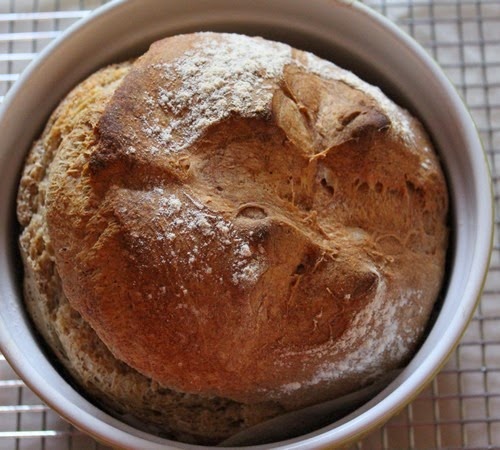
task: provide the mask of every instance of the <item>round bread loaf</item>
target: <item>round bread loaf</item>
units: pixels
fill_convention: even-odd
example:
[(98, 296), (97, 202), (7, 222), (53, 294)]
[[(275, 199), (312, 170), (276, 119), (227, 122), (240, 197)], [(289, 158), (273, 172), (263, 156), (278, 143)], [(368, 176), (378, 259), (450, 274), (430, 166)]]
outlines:
[(406, 363), (418, 348), (443, 281), (447, 243), (447, 188), (438, 160), (421, 124), (374, 87), (333, 64), (280, 43), (233, 34), (199, 33), (172, 37), (156, 42), (140, 59), (104, 68), (76, 87), (58, 107), (28, 157), (19, 190), (18, 217), (23, 228), (20, 240), (25, 272), (26, 304), (35, 324), (70, 375), (95, 400), (118, 413), (130, 414), (178, 440), (212, 443), (279, 413), (345, 394)]

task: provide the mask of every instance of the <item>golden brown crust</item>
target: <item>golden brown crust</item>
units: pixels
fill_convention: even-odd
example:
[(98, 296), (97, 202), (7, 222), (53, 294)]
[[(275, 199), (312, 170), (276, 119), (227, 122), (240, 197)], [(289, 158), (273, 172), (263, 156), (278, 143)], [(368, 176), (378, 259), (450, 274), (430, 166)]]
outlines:
[[(257, 39), (211, 34), (197, 34), (170, 38), (157, 43), (135, 63), (107, 103), (82, 153), (72, 142), (60, 146), (53, 161), (47, 199), (47, 220), (58, 269), (69, 301), (118, 359), (167, 387), (183, 392), (220, 396), (247, 403), (277, 400), (289, 409), (349, 391), (375, 375), (403, 364), (417, 347), (442, 282), (446, 245), (447, 193), (443, 175), (429, 141), (418, 122), (354, 76), (302, 52)], [(234, 58), (229, 62), (211, 50), (216, 47)], [(243, 55), (259, 47), (251, 62)], [(218, 73), (232, 69), (231, 77)]]

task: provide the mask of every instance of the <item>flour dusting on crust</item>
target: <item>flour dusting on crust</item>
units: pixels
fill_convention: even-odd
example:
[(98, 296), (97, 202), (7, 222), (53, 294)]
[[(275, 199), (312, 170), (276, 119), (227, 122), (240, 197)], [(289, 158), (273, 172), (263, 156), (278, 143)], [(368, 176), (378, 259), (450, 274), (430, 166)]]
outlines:
[[(251, 38), (245, 36), (228, 34), (222, 43), (208, 38), (200, 41), (189, 51), (173, 62), (157, 64), (156, 68), (162, 72), (165, 85), (158, 88), (156, 101), (167, 113), (172, 115), (172, 119), (166, 128), (162, 128), (157, 124), (148, 124), (146, 129), (149, 134), (155, 135), (162, 145), (171, 151), (179, 151), (191, 145), (203, 132), (206, 128), (236, 113), (244, 117), (264, 116), (269, 114), (274, 85), (270, 80), (281, 76), (284, 66), (291, 61), (291, 49), (288, 45)], [(174, 80), (180, 84), (173, 93), (170, 87)]]
[(163, 127), (157, 119), (144, 118), (144, 130), (148, 136), (156, 138), (158, 145), (170, 152), (178, 152), (192, 145), (204, 132), (210, 126), (236, 114), (242, 117), (265, 117), (270, 114), (272, 97), (276, 88), (275, 79), (281, 79), (285, 66), (293, 64), (326, 79), (340, 81), (371, 96), (390, 120), (393, 132), (407, 141), (412, 141), (414, 137), (410, 121), (403, 111), (385, 96), (381, 90), (359, 79), (356, 75), (310, 53), (304, 51), (305, 63), (293, 57), (292, 48), (286, 44), (235, 34), (223, 34), (225, 40), (218, 42), (205, 33), (198, 33), (202, 38), (188, 51), (172, 62), (155, 64), (155, 68), (162, 73), (164, 84), (157, 89), (156, 98), (147, 97), (146, 102), (150, 108), (161, 107), (170, 117), (168, 125)]
[[(230, 281), (235, 285), (251, 285), (257, 282), (260, 276), (265, 271), (265, 261), (263, 255), (259, 252), (253, 252), (248, 240), (242, 233), (238, 233), (230, 221), (225, 220), (221, 215), (210, 210), (192, 199), (188, 194), (184, 193), (185, 198), (181, 200), (177, 195), (165, 192), (163, 188), (158, 187), (153, 190), (153, 197), (159, 196), (156, 220), (169, 224), (167, 232), (157, 234), (157, 241), (170, 241), (175, 249), (175, 241), (178, 237), (184, 241), (192, 239), (194, 243), (186, 254), (172, 249), (170, 257), (183, 261), (186, 266), (193, 268), (194, 264), (203, 266), (199, 274), (212, 275), (212, 268), (207, 264), (203, 262), (208, 248), (216, 243), (220, 251), (228, 255), (228, 262), (232, 269), (232, 275)], [(197, 233), (202, 234), (205, 238), (203, 242), (196, 244), (194, 237)]]

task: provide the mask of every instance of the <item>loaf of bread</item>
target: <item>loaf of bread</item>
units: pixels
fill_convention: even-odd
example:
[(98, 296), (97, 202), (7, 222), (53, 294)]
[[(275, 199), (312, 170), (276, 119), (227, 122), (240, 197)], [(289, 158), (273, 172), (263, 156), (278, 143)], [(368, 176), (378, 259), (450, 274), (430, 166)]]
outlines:
[(443, 282), (448, 234), (447, 222), (448, 194), (440, 163), (420, 122), (374, 87), (327, 61), (284, 44), (233, 34), (198, 33), (170, 37), (155, 43), (139, 59), (105, 67), (81, 83), (60, 104), (28, 156), (18, 192), (18, 213), (26, 305), (34, 324), (70, 380), (95, 403), (139, 427), (185, 442), (215, 443), (239, 431), (281, 413), (347, 394), (406, 364), (418, 348)]

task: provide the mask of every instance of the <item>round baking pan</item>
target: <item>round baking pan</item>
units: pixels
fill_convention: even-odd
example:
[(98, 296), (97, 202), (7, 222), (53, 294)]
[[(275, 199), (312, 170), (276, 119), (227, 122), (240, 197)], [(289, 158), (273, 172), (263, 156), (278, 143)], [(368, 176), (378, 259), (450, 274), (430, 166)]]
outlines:
[(439, 370), (460, 339), (473, 313), (481, 292), (488, 266), (492, 243), (493, 223), (493, 196), (487, 162), (471, 117), (448, 79), (423, 49), (388, 20), (356, 1), (310, 0), (194, 0), (187, 2), (175, 0), (131, 0), (111, 2), (72, 26), (40, 54), (6, 96), (0, 114), (0, 280), (0, 346), (9, 362), (28, 386), (61, 415), (77, 427), (110, 445), (123, 448), (206, 448), (170, 441), (138, 430), (105, 413), (87, 400), (62, 377), (48, 358), (23, 308), (21, 280), (22, 275), (17, 250), (18, 229), (15, 217), (15, 201), (20, 172), (26, 154), (51, 112), (70, 89), (99, 67), (140, 54), (156, 39), (179, 33), (207, 30), (244, 33), (286, 42), (296, 47), (313, 52), (355, 73), (375, 85), (423, 121), (435, 144), (447, 177), (451, 199), (450, 224), (453, 236), (450, 251), (446, 286), (433, 324), (425, 341), (416, 355), (389, 386), (361, 407), (340, 420), (313, 432), (290, 440), (245, 449), (269, 448), (306, 449), (344, 445), (386, 421), (418, 394)]

